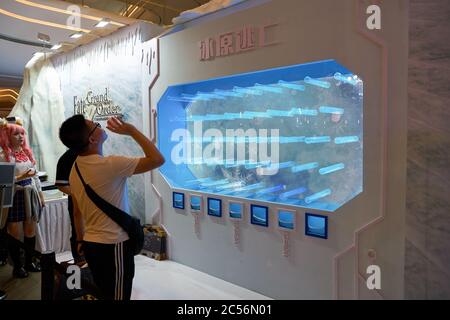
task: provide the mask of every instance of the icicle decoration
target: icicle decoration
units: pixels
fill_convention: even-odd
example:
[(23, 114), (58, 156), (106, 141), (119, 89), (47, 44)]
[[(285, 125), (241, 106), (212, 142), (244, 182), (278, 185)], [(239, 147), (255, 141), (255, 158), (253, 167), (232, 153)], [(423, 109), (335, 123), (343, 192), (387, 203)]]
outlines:
[(285, 257), (289, 257), (289, 232), (284, 231), (283, 234), (283, 256)]
[(199, 214), (194, 214), (194, 231), (197, 236), (200, 236), (200, 223)]
[(147, 28), (142, 29), (140, 24), (124, 28), (105, 37), (96, 40), (90, 43), (81, 46), (69, 52), (56, 55), (51, 58), (53, 64), (59, 73), (67, 72), (70, 78), (73, 72), (76, 72), (80, 66), (93, 66), (101, 63), (108, 64), (112, 58), (120, 56), (122, 57), (127, 56), (132, 57), (136, 53), (143, 52), (142, 44), (148, 33)]
[(239, 221), (233, 221), (234, 229), (234, 244), (237, 246), (239, 246), (240, 242), (240, 228)]

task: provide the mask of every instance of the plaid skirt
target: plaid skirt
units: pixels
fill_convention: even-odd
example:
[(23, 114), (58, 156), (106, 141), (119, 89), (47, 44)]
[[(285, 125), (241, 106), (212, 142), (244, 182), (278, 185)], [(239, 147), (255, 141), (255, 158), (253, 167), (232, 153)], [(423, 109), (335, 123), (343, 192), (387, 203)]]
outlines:
[(18, 222), (25, 221), (26, 219), (25, 198), (24, 191), (22, 190), (16, 190), (13, 200), (13, 206), (10, 208), (7, 220), (7, 222)]

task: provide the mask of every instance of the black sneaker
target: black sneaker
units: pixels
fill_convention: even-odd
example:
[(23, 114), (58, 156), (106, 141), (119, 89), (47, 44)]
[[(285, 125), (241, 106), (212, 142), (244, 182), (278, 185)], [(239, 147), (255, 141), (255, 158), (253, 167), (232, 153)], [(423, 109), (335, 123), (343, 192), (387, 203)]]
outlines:
[(41, 268), (39, 264), (39, 263), (34, 262), (25, 266), (26, 271), (31, 272), (41, 272)]
[(22, 267), (18, 268), (14, 268), (13, 271), (13, 276), (17, 278), (25, 278), (29, 276), (28, 272)]
[(0, 290), (0, 300), (2, 300), (6, 299), (7, 295), (8, 294), (4, 291)]

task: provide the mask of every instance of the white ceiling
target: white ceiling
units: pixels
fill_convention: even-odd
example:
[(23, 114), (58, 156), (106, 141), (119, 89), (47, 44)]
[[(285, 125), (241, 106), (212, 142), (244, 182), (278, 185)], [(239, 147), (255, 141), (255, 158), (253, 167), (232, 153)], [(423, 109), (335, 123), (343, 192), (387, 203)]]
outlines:
[(104, 11), (125, 15), (132, 18), (150, 21), (160, 25), (171, 25), (173, 18), (178, 16), (182, 12), (203, 5), (211, 0), (61, 0), (63, 1), (75, 3), (80, 5), (84, 5)]
[[(77, 41), (68, 37), (76, 31), (71, 30), (67, 30), (52, 26), (48, 26), (23, 20), (5, 15), (5, 11), (14, 14), (29, 18), (46, 21), (66, 26), (69, 15), (31, 6), (26, 4), (41, 4), (65, 10), (72, 4), (66, 2), (50, 0), (32, 0), (22, 3), (16, 0), (0, 0), (0, 87), (17, 87), (21, 77), (22, 77), (25, 64), (27, 63), (35, 52), (43, 50), (43, 48), (38, 46), (39, 42), (36, 34), (41, 33), (49, 35), (51, 44), (66, 42), (76, 45), (88, 42), (117, 30), (118, 26), (112, 25), (104, 29), (93, 29), (96, 21), (88, 19), (81, 18), (81, 28), (94, 31)], [(126, 24), (132, 24), (136, 20), (87, 8), (80, 8), (82, 13), (102, 18), (107, 17), (114, 21)], [(3, 37), (36, 43), (36, 45), (27, 45), (1, 39)]]

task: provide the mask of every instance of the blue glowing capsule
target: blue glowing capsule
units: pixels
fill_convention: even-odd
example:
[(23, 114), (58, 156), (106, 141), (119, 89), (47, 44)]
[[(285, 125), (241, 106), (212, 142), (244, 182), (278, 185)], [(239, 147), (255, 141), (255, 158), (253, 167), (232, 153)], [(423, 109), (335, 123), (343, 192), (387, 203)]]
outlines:
[(240, 98), (244, 97), (244, 94), (242, 93), (235, 92), (231, 91), (221, 90), (216, 89), (214, 92), (215, 94), (220, 95), (226, 97), (236, 97)]
[(350, 74), (351, 75), (343, 75), (340, 73), (336, 73), (334, 76), (335, 79), (339, 81), (353, 85), (355, 85), (359, 82)]
[(300, 91), (305, 91), (305, 86), (288, 82), (280, 80), (278, 83), (281, 86), (285, 88)]
[[(293, 161), (288, 161), (286, 162), (280, 163), (278, 164), (278, 169), (282, 169), (289, 168), (295, 165), (295, 162)], [(271, 164), (272, 168), (274, 166), (277, 166), (276, 164)]]
[(269, 193), (273, 193), (284, 189), (285, 186), (283, 185), (277, 185), (277, 186), (264, 189), (261, 190), (256, 193), (257, 196)]
[(322, 175), (324, 175), (335, 172), (341, 170), (345, 168), (345, 166), (343, 163), (339, 163), (334, 165), (333, 165), (319, 169), (319, 173)]
[(298, 109), (295, 109), (295, 114), (299, 115), (310, 116), (317, 116), (319, 111), (312, 109), (296, 108)]
[(288, 117), (292, 115), (291, 110), (287, 111), (281, 110), (275, 110), (269, 109), (266, 111), (268, 115), (275, 117)]
[(345, 109), (341, 108), (326, 106), (321, 106), (319, 109), (319, 110), (321, 113), (332, 114), (344, 114), (344, 110)]
[(305, 202), (308, 204), (309, 204), (317, 200), (325, 197), (331, 194), (331, 189), (326, 189), (324, 190), (319, 192), (305, 198)]
[(329, 82), (325, 81), (317, 80), (318, 79), (313, 79), (310, 77), (305, 77), (304, 82), (305, 80), (305, 83), (319, 87), (323, 88), (328, 89), (332, 86), (331, 85)]
[(259, 112), (245, 111), (244, 114), (244, 116), (252, 116), (254, 118), (272, 118), (268, 113), (264, 112)]
[(359, 137), (357, 136), (347, 136), (345, 137), (336, 137), (334, 140), (335, 144), (343, 144), (357, 142), (359, 141)]
[(331, 142), (331, 138), (328, 136), (322, 136), (320, 137), (309, 137), (305, 138), (305, 143), (308, 144), (326, 143)]
[(292, 196), (304, 193), (306, 190), (306, 188), (302, 187), (300, 188), (294, 189), (284, 193), (280, 194), (280, 198), (282, 199), (286, 199)]
[(258, 90), (264, 91), (272, 93), (281, 93), (284, 91), (280, 88), (274, 87), (266, 85), (263, 85), (256, 83), (254, 88)]
[(313, 169), (318, 168), (319, 164), (316, 162), (311, 162), (313, 163), (308, 163), (300, 165), (295, 166), (291, 168), (291, 170), (293, 173), (300, 172), (308, 170), (312, 170)]
[(251, 95), (257, 95), (259, 96), (263, 94), (261, 90), (251, 89), (247, 88), (243, 88), (235, 86), (233, 89), (236, 92)]

